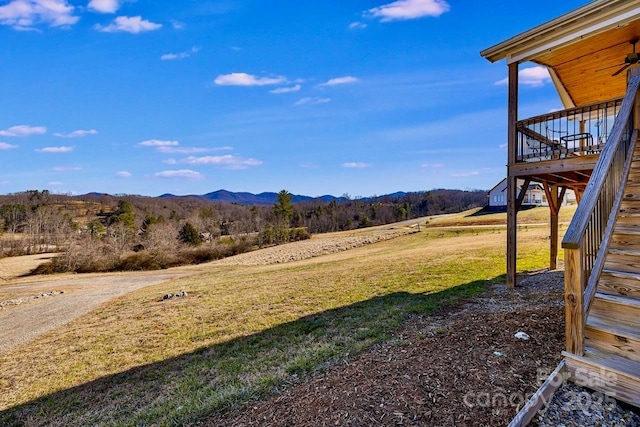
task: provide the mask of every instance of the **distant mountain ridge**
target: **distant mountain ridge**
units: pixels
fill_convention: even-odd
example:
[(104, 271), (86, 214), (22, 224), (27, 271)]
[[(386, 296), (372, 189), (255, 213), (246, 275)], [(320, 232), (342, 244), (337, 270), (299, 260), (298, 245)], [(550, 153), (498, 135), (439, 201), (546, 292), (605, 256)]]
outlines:
[[(197, 197), (208, 200), (222, 202), (236, 203), (244, 205), (271, 205), (277, 202), (277, 193), (273, 192), (266, 192), (255, 194), (247, 192), (233, 192), (222, 189), (202, 195), (178, 196), (167, 193), (158, 197), (163, 198)], [(326, 202), (347, 200), (347, 197), (337, 197), (330, 195), (325, 195), (317, 197), (313, 197), (309, 196), (292, 194), (292, 202), (295, 203), (318, 200)], [(395, 193), (378, 197), (400, 197), (407, 194), (404, 192), (397, 192)], [(372, 198), (365, 198), (366, 201)]]

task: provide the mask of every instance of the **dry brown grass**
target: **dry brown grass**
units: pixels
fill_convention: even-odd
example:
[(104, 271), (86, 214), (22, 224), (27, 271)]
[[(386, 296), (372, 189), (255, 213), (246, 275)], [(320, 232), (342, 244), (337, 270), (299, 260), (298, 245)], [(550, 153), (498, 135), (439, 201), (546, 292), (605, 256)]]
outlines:
[[(115, 423), (120, 424), (150, 423), (164, 425), (193, 421), (242, 400), (265, 393), (292, 376), (359, 352), (386, 337), (411, 313), (424, 313), (481, 290), (486, 280), (499, 280), (504, 268), (504, 231), (466, 228), (462, 230), (429, 230), (341, 253), (282, 265), (234, 267), (207, 265), (201, 274), (140, 290), (120, 298), (54, 332), (50, 333), (11, 353), (0, 356), (0, 408), (6, 409), (32, 401), (34, 406), (20, 406), (4, 413), (5, 421), (30, 419), (63, 424)], [(521, 231), (520, 240), (527, 253), (519, 262), (520, 269), (536, 269), (544, 266), (548, 241), (543, 227)], [(188, 298), (159, 301), (164, 293), (187, 290)], [(58, 392), (49, 399), (43, 397)]]

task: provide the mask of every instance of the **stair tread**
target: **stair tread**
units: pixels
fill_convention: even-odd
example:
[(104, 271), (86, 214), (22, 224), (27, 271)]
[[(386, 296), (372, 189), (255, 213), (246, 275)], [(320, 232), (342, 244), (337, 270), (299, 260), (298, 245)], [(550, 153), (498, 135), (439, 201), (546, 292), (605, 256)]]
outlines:
[(640, 280), (640, 273), (638, 273), (623, 271), (618, 270), (605, 267), (602, 271), (602, 274), (607, 274), (616, 277), (631, 279)]
[(584, 356), (580, 356), (566, 352), (562, 353), (568, 360), (573, 359), (593, 366), (599, 368), (605, 368), (623, 375), (626, 375), (640, 380), (637, 373), (640, 373), (640, 362), (634, 361), (616, 354), (594, 348), (589, 346), (585, 346), (585, 352)]
[(635, 340), (640, 342), (640, 331), (634, 326), (618, 322), (596, 315), (590, 314), (586, 323), (586, 327), (609, 333), (613, 335), (619, 336)]
[(632, 307), (640, 310), (640, 300), (630, 297), (626, 296), (605, 294), (600, 292), (595, 292), (595, 299), (606, 301), (610, 303), (613, 303)]
[(611, 245), (610, 245), (608, 253), (615, 255), (637, 256), (640, 256), (640, 246), (637, 247), (639, 248), (629, 248), (615, 247), (617, 246), (613, 244)]
[(614, 229), (614, 235), (617, 234), (623, 235), (625, 234), (629, 234), (640, 235), (640, 227), (635, 225), (625, 224), (616, 224), (615, 228)]

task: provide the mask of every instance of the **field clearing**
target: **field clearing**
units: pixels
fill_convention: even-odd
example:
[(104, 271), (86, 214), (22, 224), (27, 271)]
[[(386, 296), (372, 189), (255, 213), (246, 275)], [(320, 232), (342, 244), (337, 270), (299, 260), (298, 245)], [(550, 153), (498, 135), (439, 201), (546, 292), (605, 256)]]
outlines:
[[(273, 392), (277, 387), (349, 358), (391, 337), (411, 315), (423, 315), (481, 293), (489, 284), (503, 281), (505, 242), (504, 228), (468, 227), (457, 229), (433, 229), (329, 255), (283, 264), (248, 266), (232, 266), (213, 263), (199, 266), (197, 274), (131, 292), (21, 347), (0, 356), (0, 423), (26, 422), (36, 424), (67, 425), (71, 424), (162, 425), (182, 424), (201, 420)], [(530, 227), (520, 230), (519, 270), (543, 269), (548, 258), (548, 228)], [(162, 294), (186, 290), (188, 297), (161, 301)]]

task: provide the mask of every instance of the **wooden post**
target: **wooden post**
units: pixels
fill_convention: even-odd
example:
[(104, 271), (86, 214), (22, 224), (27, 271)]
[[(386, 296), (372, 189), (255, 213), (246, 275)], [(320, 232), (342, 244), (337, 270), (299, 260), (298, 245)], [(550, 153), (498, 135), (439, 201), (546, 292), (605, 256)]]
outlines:
[(543, 185), (550, 210), (550, 256), (549, 269), (553, 270), (557, 269), (558, 242), (559, 232), (558, 228), (559, 222), (559, 213), (561, 201), (558, 196), (558, 185), (550, 185), (545, 181)]
[(565, 322), (566, 350), (571, 353), (581, 356), (584, 354), (584, 327), (583, 304), (584, 285), (582, 271), (582, 258), (580, 249), (565, 249)]
[(509, 167), (516, 164), (517, 148), (517, 143), (516, 124), (518, 116), (518, 63), (510, 63), (508, 70), (508, 141), (507, 150), (508, 154), (507, 187), (507, 224), (506, 283), (508, 288), (514, 288), (516, 285), (516, 275), (517, 267), (516, 263), (517, 255), (517, 178), (509, 173)]

